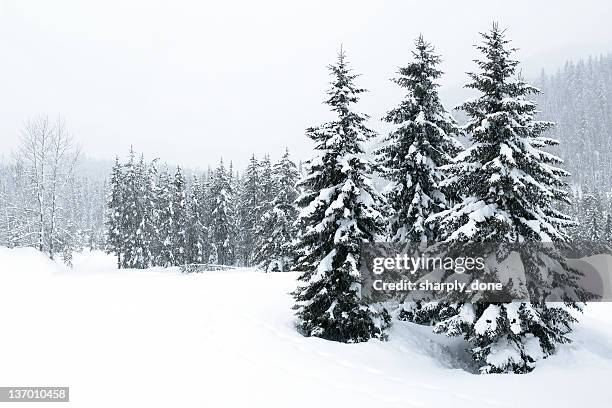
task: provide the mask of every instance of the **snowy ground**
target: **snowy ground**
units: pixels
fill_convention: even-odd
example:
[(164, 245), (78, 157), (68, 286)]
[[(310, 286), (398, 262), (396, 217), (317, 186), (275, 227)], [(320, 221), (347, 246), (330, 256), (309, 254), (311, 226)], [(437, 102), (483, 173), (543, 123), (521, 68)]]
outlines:
[(115, 270), (114, 259), (98, 252), (78, 255), (72, 270), (52, 262), (33, 249), (0, 249), (0, 386), (70, 386), (70, 406), (79, 407), (390, 407), (610, 407), (612, 396), (609, 383), (612, 376), (612, 304), (591, 304), (574, 334), (574, 344), (562, 347), (558, 355), (542, 362), (533, 373), (526, 375), (472, 375), (461, 368), (461, 343), (431, 334), (427, 328), (404, 323), (395, 323), (388, 342), (372, 341), (366, 344), (346, 345), (301, 336), (293, 329), (290, 292), (295, 284), (295, 274), (265, 274), (246, 270), (182, 275), (176, 269)]

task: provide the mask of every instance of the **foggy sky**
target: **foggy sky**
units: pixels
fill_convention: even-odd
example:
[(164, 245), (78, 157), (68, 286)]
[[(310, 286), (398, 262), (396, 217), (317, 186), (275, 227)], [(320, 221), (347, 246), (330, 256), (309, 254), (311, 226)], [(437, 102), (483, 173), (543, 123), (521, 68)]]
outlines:
[(311, 143), (304, 137), (304, 129), (331, 117), (322, 103), (329, 81), (326, 65), (333, 62), (341, 43), (355, 71), (362, 74), (358, 83), (371, 91), (363, 97), (359, 109), (372, 115), (371, 128), (384, 131), (379, 118), (400, 100), (402, 93), (390, 80), (399, 66), (409, 61), (414, 39), (421, 32), (443, 57), (442, 95), (451, 108), (464, 94), (461, 88), (477, 54), (472, 46), (479, 41), (478, 32), (487, 30), (494, 19), (507, 29), (527, 77), (537, 76), (542, 69), (555, 70), (567, 60), (612, 52), (612, 6), (608, 0), (556, 1), (318, 1), (197, 1), (109, 0), (94, 2), (59, 0), (50, 1), (0, 0), (0, 156), (6, 156), (16, 145), (24, 120), (39, 114), (62, 115), (87, 156), (107, 158), (125, 154), (131, 144), (149, 158), (159, 157), (166, 161), (201, 168), (218, 163), (220, 156), (242, 167), (252, 152), (258, 155), (270, 152), (275, 160), (287, 146), (296, 158), (304, 159), (310, 156)]

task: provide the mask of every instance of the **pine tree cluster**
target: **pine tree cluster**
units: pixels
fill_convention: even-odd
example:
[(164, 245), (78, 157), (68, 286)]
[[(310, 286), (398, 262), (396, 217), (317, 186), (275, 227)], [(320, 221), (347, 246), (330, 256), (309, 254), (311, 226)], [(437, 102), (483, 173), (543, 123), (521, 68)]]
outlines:
[[(356, 113), (354, 107), (364, 90), (355, 85), (356, 76), (347, 66), (345, 54), (341, 51), (337, 63), (329, 67), (332, 80), (326, 103), (337, 119), (307, 131), (318, 154), (306, 164), (306, 176), (301, 182), (300, 208), (296, 245), (297, 267), (304, 272), (294, 293), (299, 329), (306, 335), (346, 342), (366, 341), (372, 338), (384, 338), (390, 317), (384, 308), (368, 305), (362, 297), (359, 273), (362, 263), (359, 245), (381, 239), (413, 245), (444, 242), (457, 247), (466, 242), (503, 243), (527, 243), (535, 249), (520, 254), (526, 275), (542, 285), (527, 288), (534, 299), (560, 278), (553, 264), (561, 268), (575, 287), (579, 274), (565, 263), (558, 249), (569, 241), (568, 230), (576, 225), (571, 217), (559, 209), (571, 202), (565, 179), (570, 174), (560, 168), (563, 161), (546, 150), (558, 142), (543, 135), (554, 123), (537, 120), (536, 104), (527, 98), (540, 92), (522, 80), (504, 32), (495, 23), (490, 31), (482, 34), (483, 42), (477, 47), (483, 58), (476, 61), (478, 71), (468, 74), (471, 80), (466, 86), (480, 95), (459, 106), (469, 117), (468, 123), (460, 128), (441, 104), (437, 90), (440, 58), (421, 36), (416, 40), (413, 61), (400, 69), (394, 82), (406, 91), (406, 97), (382, 119), (396, 126), (380, 143), (375, 152), (376, 164), (369, 162), (363, 145), (375, 135), (366, 125), (367, 115)], [(558, 344), (569, 342), (567, 335), (576, 320), (568, 308), (581, 309), (575, 304), (558, 305), (535, 301), (509, 304), (495, 303), (460, 304), (440, 302), (420, 304), (406, 303), (398, 311), (399, 317), (434, 326), (436, 332), (465, 337), (471, 346), (470, 352), (483, 373), (532, 371), (537, 360), (554, 353)], [(375, 170), (389, 182), (381, 197), (371, 185)], [(469, 137), (470, 145), (464, 149), (456, 138), (463, 135)]]

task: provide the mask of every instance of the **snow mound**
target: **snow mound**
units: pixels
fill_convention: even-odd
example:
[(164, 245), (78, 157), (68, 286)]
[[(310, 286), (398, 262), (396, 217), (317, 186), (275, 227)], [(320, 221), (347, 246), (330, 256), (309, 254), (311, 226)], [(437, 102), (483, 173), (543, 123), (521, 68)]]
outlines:
[(31, 249), (0, 249), (0, 312), (4, 329), (0, 341), (0, 385), (69, 386), (72, 407), (284, 407), (434, 407), (441, 406), (542, 407), (609, 406), (608, 382), (612, 372), (612, 304), (589, 304), (571, 344), (563, 347), (555, 357), (541, 361), (533, 373), (525, 375), (473, 375), (466, 364), (463, 341), (432, 334), (430, 328), (395, 321), (388, 342), (373, 341), (350, 345), (303, 337), (294, 330), (291, 292), (295, 287), (295, 273), (264, 274), (250, 270), (183, 275), (176, 269), (116, 270), (113, 258), (98, 252), (77, 253), (72, 270)]

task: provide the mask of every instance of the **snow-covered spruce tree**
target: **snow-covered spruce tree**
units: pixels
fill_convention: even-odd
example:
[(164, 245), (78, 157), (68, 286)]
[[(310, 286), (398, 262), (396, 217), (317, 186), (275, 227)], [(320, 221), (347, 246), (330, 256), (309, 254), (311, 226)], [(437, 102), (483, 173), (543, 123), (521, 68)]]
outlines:
[(233, 205), (234, 200), (231, 182), (231, 174), (226, 170), (222, 160), (214, 174), (211, 186), (211, 196), (212, 204), (211, 208), (210, 227), (211, 242), (214, 247), (212, 251), (214, 256), (211, 260), (223, 265), (232, 265), (234, 262), (234, 253), (233, 253), (235, 242), (233, 242), (235, 235), (235, 215)]
[(172, 192), (173, 226), (172, 236), (173, 240), (172, 250), (174, 255), (174, 265), (182, 265), (187, 263), (187, 223), (188, 211), (186, 199), (186, 191), (185, 180), (180, 167), (178, 167), (174, 176)]
[(173, 185), (167, 168), (163, 168), (159, 174), (155, 196), (155, 209), (157, 216), (157, 220), (156, 225), (157, 229), (155, 249), (155, 265), (166, 267), (175, 265), (175, 261), (173, 247), (174, 216)]
[(465, 102), (461, 107), (470, 117), (465, 129), (471, 136), (473, 145), (457, 156), (454, 163), (446, 167), (453, 175), (443, 183), (465, 194), (462, 202), (435, 216), (440, 223), (441, 238), (451, 243), (469, 242), (514, 243), (522, 242), (534, 251), (521, 251), (520, 256), (528, 282), (527, 288), (533, 302), (504, 304), (482, 303), (460, 305), (457, 314), (438, 323), (436, 330), (451, 335), (463, 335), (473, 346), (471, 352), (483, 373), (511, 372), (522, 373), (532, 371), (537, 360), (553, 353), (557, 345), (570, 341), (566, 336), (575, 320), (567, 309), (540, 301), (544, 293), (561, 278), (557, 270), (550, 266), (554, 260), (565, 272), (566, 284), (571, 286), (573, 273), (558, 253), (549, 248), (567, 241), (565, 228), (572, 223), (568, 217), (555, 209), (555, 203), (568, 201), (563, 178), (569, 174), (556, 166), (562, 163), (560, 159), (541, 149), (557, 144), (556, 141), (543, 137), (542, 133), (551, 127), (552, 123), (535, 120), (536, 105), (525, 98), (538, 91), (515, 76), (518, 62), (510, 58), (512, 52), (504, 33), (495, 23), (490, 32), (482, 34), (484, 41), (478, 48), (485, 57), (477, 62), (480, 72), (469, 74), (472, 80), (467, 86), (480, 92), (480, 97)]
[(233, 170), (233, 162), (230, 161), (228, 172), (229, 182), (229, 195), (230, 199), (229, 204), (230, 224), (229, 234), (227, 239), (228, 245), (228, 252), (227, 265), (236, 265), (236, 254), (238, 239), (238, 227), (236, 213), (236, 208), (237, 204), (236, 199), (236, 192), (240, 184), (240, 180), (238, 172)]
[(276, 187), (272, 164), (269, 155), (267, 155), (259, 162), (260, 184), (260, 196), (259, 203), (257, 210), (258, 217), (257, 221), (261, 221), (261, 216), (267, 212), (271, 208), (271, 204), (276, 194)]
[(269, 207), (262, 215), (255, 234), (259, 239), (259, 245), (254, 257), (254, 263), (268, 272), (283, 272), (291, 269), (292, 256), (291, 243), (295, 233), (294, 223), (297, 219), (298, 211), (295, 202), (299, 194), (296, 188), (298, 178), (297, 167), (291, 159), (287, 149), (281, 160), (274, 165), (272, 180), (275, 186), (276, 194)]
[(261, 196), (260, 189), (260, 182), (259, 163), (253, 154), (244, 174), (239, 193), (238, 210), (240, 232), (238, 258), (241, 264), (245, 266), (250, 266), (255, 245), (255, 227), (257, 220), (257, 210)]
[(384, 338), (389, 319), (386, 309), (379, 312), (364, 303), (361, 297), (361, 287), (359, 271), (361, 261), (360, 244), (371, 241), (382, 231), (383, 221), (379, 207), (382, 199), (374, 189), (370, 176), (372, 166), (366, 158), (361, 143), (372, 137), (375, 133), (366, 127), (367, 116), (353, 111), (352, 107), (358, 100), (359, 94), (366, 91), (354, 85), (356, 76), (348, 68), (344, 52), (340, 50), (336, 64), (329, 67), (332, 80), (326, 103), (336, 116), (335, 120), (307, 130), (307, 136), (314, 141), (318, 155), (307, 163), (306, 176), (300, 183), (304, 191), (297, 200), (301, 210), (297, 223), (298, 232), (295, 244), (297, 259), (296, 270), (304, 272), (298, 279), (298, 286), (294, 293), (299, 328), (304, 335), (344, 342), (360, 342), (375, 338)]
[(203, 226), (206, 226), (206, 234), (204, 237), (203, 260), (206, 263), (211, 263), (210, 258), (209, 260), (213, 247), (211, 233), (211, 222), (213, 202), (212, 195), (212, 189), (213, 171), (209, 166), (202, 182), (201, 214)]
[(124, 268), (131, 268), (136, 267), (138, 260), (136, 241), (136, 233), (140, 219), (139, 214), (138, 185), (139, 181), (137, 175), (135, 159), (135, 153), (131, 147), (130, 150), (128, 160), (124, 167), (124, 173), (123, 177), (124, 187), (124, 192), (123, 196), (124, 204), (124, 210), (122, 214), (122, 226), (123, 236), (122, 238), (124, 247), (122, 263)]
[(269, 155), (265, 155), (263, 159), (259, 161), (259, 197), (258, 204), (255, 211), (254, 238), (254, 246), (251, 261), (255, 264), (259, 263), (254, 258), (264, 245), (264, 240), (267, 238), (260, 233), (267, 228), (263, 225), (269, 221), (266, 216), (272, 209), (272, 203), (276, 195), (277, 189), (276, 182), (273, 171), (273, 167)]
[(134, 213), (135, 214), (136, 230), (134, 233), (134, 238), (136, 253), (136, 258), (133, 267), (140, 268), (146, 268), (152, 265), (153, 259), (152, 246), (155, 240), (155, 227), (154, 179), (156, 171), (153, 165), (145, 162), (143, 154), (136, 166), (136, 191)]
[(110, 190), (107, 199), (106, 219), (105, 226), (107, 231), (106, 244), (106, 251), (109, 253), (114, 253), (117, 258), (117, 267), (122, 268), (122, 257), (124, 249), (124, 235), (122, 217), (124, 211), (123, 192), (123, 186), (122, 167), (117, 156), (116, 156), (115, 162), (112, 168), (109, 184)]
[(207, 233), (207, 225), (205, 221), (204, 206), (205, 195), (204, 186), (198, 177), (194, 175), (191, 188), (190, 199), (188, 203), (188, 217), (187, 240), (187, 247), (186, 262), (201, 264), (205, 262), (205, 253)]
[(432, 46), (419, 36), (415, 42), (416, 50), (412, 52), (414, 61), (399, 69), (399, 76), (392, 81), (406, 90), (406, 97), (397, 107), (388, 112), (384, 120), (398, 126), (383, 139), (381, 146), (376, 152), (385, 178), (391, 182), (384, 192), (393, 213), (389, 223), (389, 239), (394, 242), (406, 242), (428, 244), (436, 239), (435, 226), (425, 222), (431, 215), (447, 208), (449, 202), (439, 185), (444, 176), (439, 167), (450, 163), (452, 158), (462, 149), (461, 145), (455, 137), (459, 134), (459, 129), (454, 119), (445, 110), (439, 98), (437, 81), (443, 73), (439, 69), (440, 57), (436, 55)]

